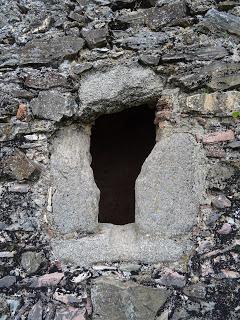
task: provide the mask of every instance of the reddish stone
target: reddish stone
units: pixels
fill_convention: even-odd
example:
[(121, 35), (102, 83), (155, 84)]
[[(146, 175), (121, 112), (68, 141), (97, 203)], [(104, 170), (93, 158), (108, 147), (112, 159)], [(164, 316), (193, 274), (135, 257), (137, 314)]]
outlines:
[(223, 209), (227, 207), (231, 207), (231, 202), (225, 195), (221, 194), (217, 196), (212, 199), (212, 205), (217, 208), (219, 209)]
[(224, 278), (235, 279), (239, 279), (240, 277), (240, 273), (238, 272), (226, 269), (222, 269), (221, 271), (223, 279)]
[(218, 158), (224, 158), (226, 154), (223, 148), (220, 148), (216, 145), (207, 145), (206, 148), (206, 153), (207, 157)]
[(22, 121), (26, 121), (27, 117), (27, 106), (24, 104), (20, 104), (17, 111), (16, 117), (17, 119)]
[(48, 287), (52, 286), (56, 286), (61, 280), (64, 276), (64, 273), (60, 273), (56, 272), (54, 273), (46, 274), (37, 278), (34, 278), (30, 286), (30, 287), (35, 288)]
[(85, 304), (86, 310), (88, 315), (91, 315), (93, 311), (92, 302), (90, 297), (87, 297), (86, 302), (86, 306)]
[(166, 110), (158, 111), (155, 116), (154, 124), (158, 124), (161, 120), (170, 120), (171, 118), (171, 110), (167, 109), (164, 109)]
[(218, 230), (217, 233), (222, 235), (226, 235), (230, 233), (232, 230), (231, 225), (227, 223), (224, 223), (221, 228), (221, 229)]
[(232, 130), (228, 130), (226, 131), (222, 131), (211, 133), (208, 134), (203, 137), (203, 143), (207, 144), (210, 143), (216, 143), (221, 142), (234, 140), (235, 136), (234, 137), (234, 132)]

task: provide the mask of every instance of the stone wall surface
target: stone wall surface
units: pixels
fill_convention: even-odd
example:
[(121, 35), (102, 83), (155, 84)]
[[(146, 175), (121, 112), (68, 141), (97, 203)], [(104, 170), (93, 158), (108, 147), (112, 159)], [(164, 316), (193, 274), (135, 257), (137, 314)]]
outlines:
[[(0, 0), (0, 170), (1, 174), (0, 187), (0, 319), (56, 320), (125, 319), (182, 320), (232, 320), (239, 319), (239, 294), (240, 158), (240, 32), (240, 1), (219, 0)], [(144, 103), (155, 107), (156, 145), (144, 164), (136, 183), (136, 224), (123, 226), (103, 225), (97, 223), (99, 192), (94, 181), (89, 150), (91, 126), (98, 115), (120, 111), (130, 107), (137, 108)]]

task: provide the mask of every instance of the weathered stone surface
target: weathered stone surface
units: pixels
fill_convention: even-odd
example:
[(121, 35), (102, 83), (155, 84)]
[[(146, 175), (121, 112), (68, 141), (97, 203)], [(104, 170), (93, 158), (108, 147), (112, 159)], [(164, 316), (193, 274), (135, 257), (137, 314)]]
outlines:
[(151, 29), (155, 31), (159, 30), (163, 27), (167, 25), (172, 26), (180, 24), (187, 15), (186, 6), (185, 2), (181, 0), (177, 0), (172, 3), (167, 4), (161, 7), (156, 7), (150, 8), (146, 17), (146, 25)]
[(66, 77), (58, 72), (54, 70), (48, 69), (42, 69), (41, 71), (31, 70), (27, 76), (26, 75), (25, 83), (24, 81), (25, 86), (36, 89), (42, 89), (46, 90), (55, 87), (69, 87), (69, 84)]
[(229, 13), (223, 12), (221, 12), (215, 9), (211, 9), (207, 12), (206, 17), (206, 22), (213, 26), (218, 28), (222, 30), (224, 30), (237, 35), (240, 36), (240, 17), (238, 17)]
[(40, 299), (32, 308), (29, 313), (28, 318), (28, 320), (40, 320), (42, 319), (43, 309), (42, 303)]
[(231, 207), (231, 201), (223, 194), (219, 194), (219, 195), (213, 198), (212, 201), (212, 205), (217, 208), (219, 209), (228, 208), (226, 207)]
[(85, 39), (87, 44), (90, 49), (97, 47), (102, 47), (106, 45), (107, 43), (108, 30), (107, 28), (95, 29), (91, 29), (83, 28), (81, 32), (83, 38)]
[(93, 73), (88, 75), (83, 78), (79, 92), (80, 103), (79, 114), (88, 118), (96, 114), (107, 113), (112, 113), (128, 107), (140, 105), (148, 102), (155, 101), (160, 95), (163, 85), (162, 81), (160, 79), (152, 70), (141, 67), (130, 67), (117, 65), (107, 71), (99, 73)]
[(220, 131), (214, 132), (204, 135), (203, 139), (202, 139), (205, 144), (211, 143), (215, 143), (229, 141), (234, 140), (235, 138), (234, 132), (232, 130), (229, 130), (225, 131)]
[(91, 232), (96, 228), (98, 211), (99, 191), (94, 181), (92, 170), (90, 166), (90, 157), (89, 153), (90, 143), (90, 133), (82, 129), (76, 127), (70, 126), (59, 131), (57, 135), (53, 140), (53, 148), (51, 158), (51, 163), (52, 185), (54, 191), (52, 201), (52, 216), (54, 223), (54, 227), (58, 229), (63, 234), (75, 231)]
[(27, 107), (25, 104), (20, 104), (17, 111), (16, 116), (17, 119), (21, 121), (25, 121), (27, 120), (27, 116), (28, 112)]
[(206, 86), (213, 90), (221, 90), (234, 89), (240, 85), (240, 65), (236, 63), (230, 63), (216, 62), (206, 66), (199, 68), (194, 69), (192, 73), (183, 75), (180, 78), (176, 77), (173, 78), (177, 83), (183, 86), (189, 90), (194, 90), (201, 87)]
[(116, 320), (139, 320), (154, 319), (157, 312), (166, 301), (172, 292), (166, 289), (159, 289), (137, 285), (136, 283), (130, 281), (126, 282), (122, 282), (116, 278), (112, 278), (107, 278), (97, 279), (93, 285), (91, 294), (93, 303), (93, 308), (94, 312), (93, 316), (93, 320), (107, 319)]
[(24, 252), (21, 257), (21, 265), (25, 271), (29, 274), (35, 273), (39, 268), (41, 264), (45, 261), (44, 257), (42, 253), (33, 252), (31, 251), (27, 251), (29, 252)]
[(187, 97), (185, 106), (182, 107), (187, 111), (192, 111), (197, 112), (201, 114), (211, 114), (221, 116), (232, 116), (232, 112), (236, 111), (240, 111), (240, 92), (236, 91), (229, 91), (227, 92), (219, 92), (208, 94), (198, 94)]
[(86, 320), (85, 314), (85, 310), (83, 310), (69, 306), (67, 307), (63, 307), (57, 308), (56, 313), (54, 319), (55, 320)]
[(218, 230), (217, 231), (218, 234), (224, 235), (228, 234), (232, 231), (232, 227), (231, 226), (229, 223), (224, 223), (220, 229)]
[(161, 59), (164, 62), (170, 62), (185, 61), (206, 60), (211, 60), (220, 59), (228, 55), (228, 51), (222, 46), (218, 45), (219, 46), (207, 46), (203, 47), (195, 46), (190, 46), (185, 48), (181, 48), (181, 50), (177, 51), (170, 51), (162, 56)]
[(35, 39), (27, 43), (24, 47), (20, 48), (8, 53), (3, 53), (0, 59), (0, 67), (7, 66), (21, 65), (38, 64), (45, 64), (56, 61), (61, 61), (64, 57), (69, 56), (76, 54), (83, 48), (84, 42), (82, 38), (78, 37), (68, 36), (62, 35), (61, 37), (57, 37), (46, 39)]
[(129, 262), (138, 261), (149, 263), (164, 261), (178, 261), (183, 255), (188, 253), (192, 245), (190, 241), (184, 238), (178, 239), (168, 239), (164, 238), (160, 235), (154, 234), (150, 235), (148, 234), (140, 233), (135, 224), (128, 224), (123, 226), (108, 224), (99, 224), (97, 232), (90, 236), (82, 237), (76, 240), (60, 240), (58, 239), (52, 240), (52, 244), (54, 257), (59, 259), (65, 263), (72, 263), (83, 266), (88, 266), (98, 262), (129, 261)]
[(184, 275), (182, 275), (175, 271), (168, 268), (165, 268), (161, 273), (161, 275), (160, 279), (156, 279), (156, 282), (162, 285), (167, 286), (179, 287), (180, 288), (184, 287), (186, 283), (186, 279)]
[(197, 284), (193, 284), (188, 286), (183, 289), (184, 294), (185, 294), (190, 297), (202, 299), (204, 299), (206, 294), (206, 286), (204, 284), (198, 283)]
[(141, 55), (140, 55), (139, 59), (140, 63), (142, 63), (143, 65), (152, 66), (150, 65), (157, 66), (159, 63), (160, 59), (160, 55), (158, 54), (143, 54)]
[(16, 277), (14, 276), (6, 276), (2, 278), (0, 278), (0, 288), (9, 288), (13, 286), (16, 282)]
[(69, 117), (73, 115), (77, 108), (76, 102), (70, 93), (61, 93), (57, 91), (51, 90), (53, 91), (45, 91), (39, 93), (38, 97), (31, 100), (30, 107), (34, 116), (45, 119), (57, 121), (61, 120), (63, 116)]
[(38, 277), (27, 278), (26, 281), (29, 282), (30, 282), (30, 288), (39, 288), (55, 286), (61, 281), (64, 276), (64, 273), (57, 272), (53, 272), (55, 273), (46, 274), (42, 276)]
[(16, 149), (16, 151), (11, 155), (5, 157), (2, 161), (2, 166), (4, 174), (5, 174), (18, 181), (30, 179), (37, 175), (40, 171), (38, 166), (26, 156), (23, 152), (18, 149)]
[(155, 48), (157, 49), (161, 48), (161, 46), (169, 40), (169, 37), (163, 32), (152, 32), (148, 30), (142, 30), (138, 32), (133, 34), (125, 35), (120, 37), (113, 41), (118, 45), (121, 45), (123, 48), (137, 50), (142, 51), (147, 49), (151, 50)]
[(216, 5), (216, 4), (215, 0), (187, 0), (187, 3), (192, 13), (197, 14), (197, 13), (201, 13), (205, 12)]
[(146, 14), (146, 10), (142, 9), (135, 10), (133, 11), (129, 9), (125, 9), (118, 12), (114, 22), (115, 22), (115, 26), (114, 24), (113, 29), (118, 29), (119, 27), (119, 26), (123, 28), (128, 28), (130, 24), (131, 25), (144, 25), (145, 18)]
[(197, 217), (200, 203), (203, 197), (205, 187), (204, 183), (205, 175), (203, 151), (190, 133), (175, 133), (168, 137), (164, 137), (157, 143), (149, 156), (143, 165), (141, 172), (136, 181), (136, 225), (142, 230), (149, 233), (160, 234), (167, 237), (186, 233), (190, 231), (193, 226), (197, 221)]

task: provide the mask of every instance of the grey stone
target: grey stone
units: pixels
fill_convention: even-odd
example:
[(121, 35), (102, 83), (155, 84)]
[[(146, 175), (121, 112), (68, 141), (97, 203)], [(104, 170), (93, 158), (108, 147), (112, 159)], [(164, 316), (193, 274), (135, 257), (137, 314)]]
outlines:
[(39, 93), (38, 97), (31, 100), (30, 107), (34, 116), (45, 119), (57, 121), (61, 120), (63, 116), (69, 117), (73, 115), (76, 110), (77, 106), (75, 101), (70, 93), (61, 93), (52, 89), (51, 91), (45, 91)]
[(78, 64), (74, 65), (71, 69), (71, 70), (73, 73), (78, 75), (86, 71), (91, 69), (93, 66), (93, 64), (88, 62), (80, 64)]
[(70, 306), (66, 307), (61, 307), (57, 308), (55, 315), (54, 320), (86, 320), (85, 313), (85, 309), (82, 309), (74, 308)]
[(1, 164), (2, 164), (3, 173), (10, 177), (19, 181), (32, 179), (37, 176), (40, 172), (40, 167), (34, 162), (27, 157), (23, 152), (18, 149), (16, 149), (14, 153), (8, 156), (4, 157)]
[(66, 263), (71, 263), (82, 266), (89, 266), (99, 262), (112, 262), (117, 261), (132, 262), (139, 261), (147, 263), (155, 263), (163, 261), (178, 261), (184, 254), (188, 254), (193, 244), (188, 239), (183, 237), (178, 239), (167, 239), (160, 236), (162, 235), (152, 234), (150, 235), (139, 232), (139, 231), (135, 224), (128, 224), (123, 226), (108, 224), (99, 224), (97, 229), (93, 235), (89, 236), (84, 236), (75, 240), (67, 240), (53, 239), (52, 244), (54, 257)]
[(138, 32), (133, 34), (124, 34), (124, 36), (121, 35), (120, 37), (115, 39), (114, 42), (118, 45), (122, 46), (123, 48), (136, 50), (137, 51), (142, 51), (148, 49), (152, 50), (154, 48), (158, 49), (162, 47), (162, 45), (168, 41), (169, 37), (166, 33), (162, 32), (152, 32), (148, 30), (142, 30)]
[(26, 193), (30, 190), (30, 186), (27, 184), (12, 184), (8, 186), (8, 190), (9, 192), (22, 193)]
[(231, 207), (231, 202), (225, 195), (221, 194), (217, 196), (212, 199), (212, 204), (215, 208), (222, 209), (229, 207)]
[(201, 87), (205, 86), (205, 85), (214, 90), (220, 90), (233, 89), (240, 85), (240, 66), (236, 63), (232, 63), (216, 62), (206, 66), (199, 68), (194, 69), (192, 73), (188, 74), (185, 74), (180, 77), (173, 77), (173, 80), (179, 84), (190, 90), (194, 90)]
[(205, 168), (204, 170), (205, 157), (202, 149), (191, 134), (187, 133), (174, 133), (168, 137), (164, 137), (157, 143), (149, 156), (143, 164), (141, 172), (136, 181), (135, 189), (136, 191), (136, 223), (139, 228), (145, 232), (157, 234), (169, 237), (169, 236), (183, 234), (189, 232), (196, 222), (200, 204), (203, 199), (205, 191)]
[(132, 11), (128, 9), (124, 9), (118, 12), (117, 11), (117, 15), (115, 19), (115, 23), (118, 25), (113, 29), (117, 29), (118, 26), (126, 26), (126, 28), (130, 25), (134, 25), (132, 26), (139, 25), (144, 25), (146, 13), (146, 10), (142, 9), (139, 9)]
[(107, 28), (95, 29), (88, 29), (84, 28), (81, 32), (82, 36), (86, 41), (87, 44), (90, 49), (97, 47), (102, 47), (106, 45), (107, 43), (108, 30)]
[(13, 286), (16, 282), (16, 277), (14, 276), (6, 276), (0, 279), (0, 288), (9, 288)]
[(29, 313), (28, 316), (28, 320), (42, 320), (43, 310), (43, 308), (41, 300), (39, 300), (32, 308)]
[(91, 232), (96, 228), (97, 222), (98, 211), (99, 191), (94, 181), (93, 174), (90, 164), (90, 156), (89, 152), (90, 144), (90, 132), (73, 126), (69, 126), (59, 131), (57, 135), (52, 142), (53, 147), (50, 164), (51, 169), (53, 193), (52, 202), (53, 213), (51, 214), (54, 221), (54, 226), (63, 234), (75, 231)]
[(91, 118), (98, 114), (107, 113), (111, 113), (134, 106), (142, 105), (146, 103), (156, 101), (160, 94), (163, 86), (161, 79), (150, 69), (146, 69), (140, 66), (129, 67), (127, 66), (115, 65), (111, 69), (104, 72), (93, 73), (89, 74), (82, 78), (81, 86), (79, 90), (80, 105), (79, 110), (79, 115), (86, 118)]
[(177, 272), (167, 268), (165, 268), (161, 274), (161, 278), (155, 280), (156, 282), (162, 285), (167, 286), (179, 287), (180, 288), (184, 287), (186, 283), (186, 279), (184, 275), (182, 275)]
[(31, 70), (26, 77), (24, 82), (25, 86), (36, 89), (43, 89), (45, 90), (56, 87), (69, 87), (69, 84), (66, 77), (58, 72), (55, 71), (50, 69), (43, 69), (39, 71)]
[(107, 319), (116, 320), (139, 320), (154, 319), (158, 310), (162, 307), (172, 292), (165, 289), (159, 289), (142, 286), (130, 281), (122, 282), (116, 278), (108, 278), (101, 278), (95, 281), (91, 290), (91, 294), (93, 305), (93, 320)]
[(238, 140), (239, 141), (234, 141), (228, 144), (227, 147), (234, 149), (236, 149), (240, 148), (240, 141)]
[(206, 295), (206, 286), (203, 284), (199, 283), (197, 284), (193, 284), (188, 286), (183, 289), (183, 293), (188, 296), (191, 297), (195, 298), (204, 299)]
[(186, 1), (192, 13), (197, 14), (203, 13), (205, 12), (216, 5), (216, 4), (215, 0), (188, 0)]
[(184, 21), (183, 20), (187, 15), (187, 11), (185, 2), (181, 0), (177, 0), (172, 3), (167, 4), (160, 7), (154, 7), (149, 9), (145, 21), (147, 26), (151, 29), (155, 31), (159, 30), (165, 26), (172, 26), (182, 24), (180, 23)]
[(45, 260), (43, 253), (39, 253), (30, 251), (26, 252), (24, 252), (21, 257), (21, 265), (25, 271), (29, 274), (33, 274), (34, 273), (39, 269), (41, 265)]
[(34, 39), (21, 48), (19, 48), (5, 52), (0, 56), (0, 67), (9, 66), (21, 65), (38, 64), (47, 64), (51, 62), (57, 61), (57, 62), (62, 60), (66, 57), (76, 54), (83, 48), (84, 42), (82, 38), (78, 37), (68, 36), (62, 35), (62, 36), (51, 38)]
[(185, 61), (206, 60), (212, 60), (219, 59), (223, 58), (228, 55), (228, 51), (222, 46), (218, 45), (215, 46), (207, 46), (203, 47), (195, 46), (191, 46), (175, 51), (172, 52), (170, 51), (162, 56), (161, 59), (164, 62)]
[(240, 36), (240, 17), (238, 17), (229, 13), (223, 12), (221, 12), (213, 8), (207, 12), (205, 18), (208, 26), (208, 23), (213, 26), (225, 31), (227, 31), (230, 33)]
[(143, 65), (152, 66), (150, 65), (157, 66), (159, 63), (160, 59), (160, 55), (158, 54), (143, 54), (141, 55), (140, 55), (139, 59), (140, 63), (142, 63)]
[(231, 178), (234, 174), (235, 172), (234, 168), (226, 164), (224, 164), (217, 162), (218, 163), (214, 163), (209, 169), (207, 178), (210, 190), (211, 189), (217, 189), (222, 190), (226, 187), (228, 183), (227, 180)]

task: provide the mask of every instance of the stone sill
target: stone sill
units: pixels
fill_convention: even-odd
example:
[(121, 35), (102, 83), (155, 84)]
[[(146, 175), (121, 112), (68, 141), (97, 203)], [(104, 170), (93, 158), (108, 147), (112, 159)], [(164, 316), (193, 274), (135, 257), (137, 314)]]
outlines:
[(179, 238), (165, 239), (159, 236), (146, 234), (138, 232), (135, 224), (128, 224), (123, 226), (108, 224), (99, 224), (99, 231), (93, 235), (80, 238), (81, 239), (64, 240), (56, 239), (52, 240), (53, 254), (53, 258), (59, 259), (65, 263), (72, 263), (81, 266), (89, 266), (96, 263), (102, 262), (111, 263), (109, 262), (122, 261), (129, 262), (140, 261), (144, 263), (155, 263), (165, 261), (178, 261), (183, 255), (187, 254), (192, 247), (192, 243), (189, 240), (189, 235)]

